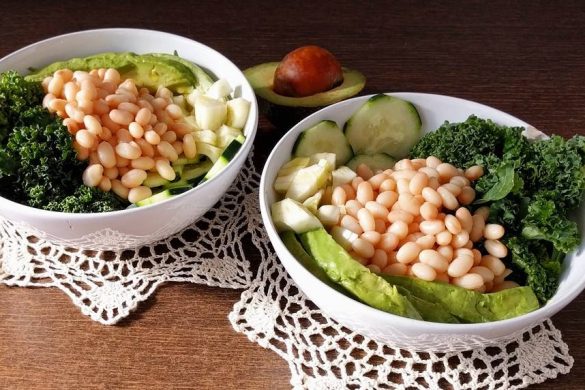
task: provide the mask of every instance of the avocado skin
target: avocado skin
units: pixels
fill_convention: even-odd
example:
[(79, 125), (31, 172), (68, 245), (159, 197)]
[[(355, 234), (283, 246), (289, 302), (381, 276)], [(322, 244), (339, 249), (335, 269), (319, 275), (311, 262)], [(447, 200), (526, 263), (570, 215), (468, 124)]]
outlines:
[(118, 70), (123, 78), (133, 78), (138, 86), (145, 87), (154, 92), (160, 86), (164, 86), (178, 93), (187, 93), (199, 84), (199, 78), (185, 65), (168, 57), (158, 56), (150, 54), (140, 55), (129, 52), (118, 53), (114, 52), (107, 52), (84, 57), (74, 58), (64, 61), (55, 62), (26, 76), (27, 80), (40, 82), (46, 77), (52, 75), (56, 70), (67, 68), (73, 70), (86, 70), (105, 68), (114, 68)]
[(398, 289), (353, 259), (325, 230), (321, 228), (300, 234), (301, 242), (305, 248), (332, 281), (339, 284), (361, 301), (377, 309), (405, 317), (417, 319), (423, 319), (420, 314), (406, 297), (399, 293)]
[(467, 323), (475, 323), (496, 321), (511, 318), (531, 312), (539, 308), (538, 300), (530, 287), (519, 287), (498, 292), (485, 294), (469, 290), (445, 283), (425, 281), (408, 277), (384, 275), (382, 277), (391, 284), (404, 288), (417, 297), (428, 301), (440, 303), (450, 314)]

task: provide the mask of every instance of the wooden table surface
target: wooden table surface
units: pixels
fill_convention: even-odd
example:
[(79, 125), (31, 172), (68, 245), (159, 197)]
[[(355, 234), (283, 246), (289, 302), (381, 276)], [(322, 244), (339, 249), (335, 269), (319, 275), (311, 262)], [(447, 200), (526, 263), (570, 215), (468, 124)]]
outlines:
[[(252, 3), (217, 0), (209, 3), (135, 2), (101, 2), (59, 1), (39, 5), (37, 1), (4, 1), (0, 7), (0, 57), (40, 39), (78, 30), (108, 27), (135, 27), (163, 30), (198, 40), (222, 52), (242, 69), (261, 62), (278, 60), (291, 49), (304, 44), (319, 44), (333, 51), (345, 66), (361, 70), (368, 78), (365, 93), (384, 91), (418, 91), (456, 96), (482, 102), (512, 114), (545, 131), (569, 135), (585, 132), (585, 7), (582, 2), (466, 2), (447, 1), (435, 6), (421, 2), (328, 2)], [(183, 284), (166, 285), (119, 326), (107, 327), (91, 322), (57, 289), (0, 288), (0, 388), (187, 388), (288, 389), (290, 374), (286, 362), (233, 331), (226, 317), (241, 292)], [(570, 374), (532, 388), (537, 389), (585, 389), (584, 294), (553, 318), (576, 361)], [(277, 137), (265, 121), (261, 121), (256, 148), (260, 165)]]

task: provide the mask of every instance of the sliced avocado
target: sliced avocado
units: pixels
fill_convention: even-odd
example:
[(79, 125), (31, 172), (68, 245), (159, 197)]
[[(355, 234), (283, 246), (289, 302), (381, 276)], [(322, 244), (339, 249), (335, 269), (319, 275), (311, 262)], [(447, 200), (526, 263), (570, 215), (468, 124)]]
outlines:
[(161, 86), (165, 86), (175, 92), (182, 93), (189, 93), (193, 87), (208, 87), (208, 78), (203, 77), (199, 72), (203, 72), (200, 68), (197, 74), (192, 70), (197, 66), (189, 67), (183, 61), (179, 61), (175, 58), (170, 59), (165, 56), (174, 57), (169, 55), (156, 55), (152, 54), (140, 55), (129, 52), (116, 53), (108, 52), (81, 58), (74, 58), (64, 61), (55, 62), (26, 76), (27, 80), (40, 82), (47, 76), (51, 75), (57, 70), (67, 68), (73, 70), (86, 70), (105, 68), (114, 68), (118, 70), (123, 78), (131, 78), (135, 80), (137, 85), (147, 88), (154, 92)]
[(203, 93), (205, 93), (214, 82), (217, 78), (209, 71), (204, 69), (192, 62), (182, 58), (177, 55), (173, 55), (164, 53), (154, 53), (150, 55), (171, 61), (177, 62), (181, 64), (190, 70), (196, 81), (195, 84), (197, 89)]
[(366, 77), (358, 71), (343, 68), (344, 79), (342, 83), (331, 90), (304, 97), (292, 97), (280, 95), (273, 91), (273, 84), (274, 74), (279, 64), (278, 62), (263, 63), (247, 69), (243, 72), (259, 98), (260, 108), (263, 112), (274, 125), (281, 128), (290, 127), (311, 113), (323, 107), (357, 95), (365, 87)]
[(331, 280), (339, 284), (359, 300), (373, 307), (383, 311), (410, 318), (422, 319), (421, 315), (407, 298), (399, 292), (397, 288), (386, 281), (352, 258), (324, 229), (320, 228), (302, 233), (300, 237), (302, 243), (305, 248)]
[(458, 318), (463, 322), (474, 323), (487, 322), (507, 319), (531, 312), (539, 308), (538, 300), (530, 287), (519, 287), (500, 291), (500, 292), (484, 294), (469, 290), (446, 283), (430, 282), (407, 277), (383, 275), (384, 279), (393, 285), (406, 289), (413, 295), (424, 300), (441, 304), (449, 313)]

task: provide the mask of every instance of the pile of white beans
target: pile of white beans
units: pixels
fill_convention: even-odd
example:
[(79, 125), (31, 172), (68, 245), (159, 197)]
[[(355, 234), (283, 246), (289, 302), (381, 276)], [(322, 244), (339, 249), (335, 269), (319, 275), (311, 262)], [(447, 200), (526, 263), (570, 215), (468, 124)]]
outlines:
[(166, 180), (174, 180), (176, 173), (170, 164), (180, 157), (193, 158), (197, 155), (195, 139), (191, 133), (194, 129), (185, 123), (182, 108), (173, 101), (173, 94), (168, 88), (159, 88), (154, 96), (145, 88), (138, 89), (133, 79), (122, 80), (118, 70), (101, 68), (88, 72), (63, 69), (44, 79), (42, 84), (46, 93), (42, 105), (63, 119), (64, 124), (75, 139), (73, 143), (79, 160), (90, 160), (83, 174), (83, 183), (90, 187), (97, 187), (104, 191), (112, 191), (122, 198), (134, 203), (152, 196), (152, 190), (143, 184), (148, 172), (156, 173)]
[[(483, 175), (483, 168), (475, 165), (464, 171), (431, 156), (426, 159), (404, 159), (397, 162), (394, 168), (374, 173), (369, 167), (363, 164), (357, 168), (357, 177), (350, 183), (333, 188), (329, 195), (324, 196), (325, 205), (319, 208), (319, 215), (339, 215), (328, 223), (330, 227), (337, 225), (350, 230), (359, 236), (352, 241), (350, 255), (373, 271), (396, 275), (408, 275), (429, 281), (443, 281), (465, 288), (482, 292), (493, 292), (517, 286), (514, 282), (504, 280), (511, 272), (502, 261), (509, 251), (500, 240), (505, 232), (504, 227), (497, 224), (485, 224), (490, 210), (486, 207), (480, 208), (472, 215), (466, 206), (475, 200), (475, 191), (469, 184)], [(481, 240), (486, 254), (473, 246)], [(331, 213), (331, 207), (336, 207), (339, 212)]]

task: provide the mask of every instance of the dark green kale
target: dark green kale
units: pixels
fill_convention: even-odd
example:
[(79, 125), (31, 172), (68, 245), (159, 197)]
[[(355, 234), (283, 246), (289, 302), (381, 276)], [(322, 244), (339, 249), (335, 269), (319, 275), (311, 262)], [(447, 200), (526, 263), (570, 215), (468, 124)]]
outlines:
[(524, 239), (520, 237), (513, 237), (506, 241), (509, 251), (508, 257), (511, 262), (510, 266), (513, 270), (510, 278), (521, 284), (530, 286), (541, 303), (546, 303), (554, 294), (558, 287), (562, 261), (565, 255), (558, 252), (552, 251), (541, 241), (533, 241)]
[(0, 78), (0, 143), (4, 140), (11, 131), (13, 126), (18, 120), (22, 112), (35, 105), (40, 105), (44, 94), (39, 84), (27, 81), (15, 71), (9, 71), (2, 74)]
[[(505, 239), (512, 247), (507, 262), (516, 269), (515, 275), (532, 287), (543, 304), (554, 294), (562, 260), (567, 253), (575, 249), (580, 244), (580, 235), (576, 224), (568, 219), (568, 213), (580, 204), (585, 188), (585, 137), (576, 136), (569, 140), (556, 135), (548, 139), (530, 141), (521, 135), (523, 128), (500, 126), (491, 121), (471, 116), (463, 123), (446, 123), (437, 130), (424, 136), (411, 151), (412, 158), (424, 158), (433, 155), (460, 168), (478, 164), (484, 167), (485, 175), (473, 183), (477, 196), (473, 208), (484, 204), (490, 207), (489, 222), (503, 224), (506, 229)], [(553, 275), (555, 283), (549, 279)]]
[(5, 119), (5, 127), (0, 127), (0, 133), (5, 130), (4, 136), (0, 143), (0, 195), (17, 202), (38, 208), (56, 211), (73, 212), (99, 212), (120, 210), (125, 204), (112, 194), (85, 187), (82, 182), (82, 174), (86, 164), (77, 160), (75, 151), (72, 147), (72, 138), (60, 119), (52, 115), (41, 106), (42, 91), (37, 83), (28, 83), (20, 76), (12, 71), (0, 75), (0, 121)]

